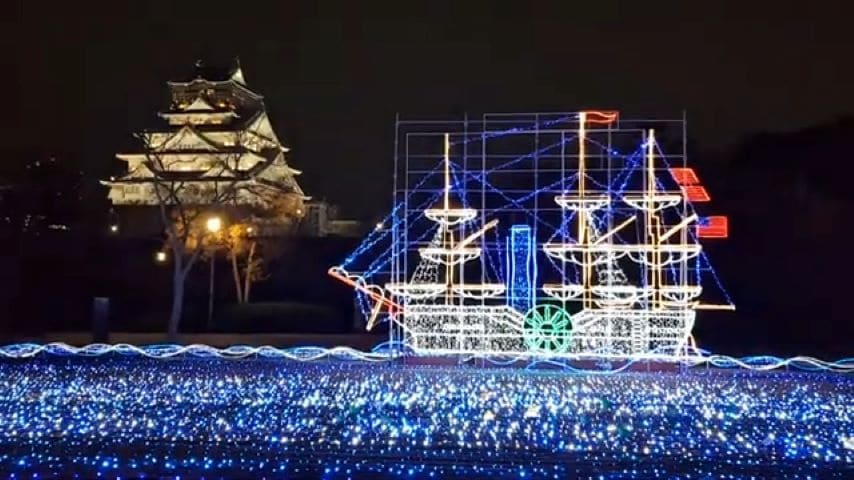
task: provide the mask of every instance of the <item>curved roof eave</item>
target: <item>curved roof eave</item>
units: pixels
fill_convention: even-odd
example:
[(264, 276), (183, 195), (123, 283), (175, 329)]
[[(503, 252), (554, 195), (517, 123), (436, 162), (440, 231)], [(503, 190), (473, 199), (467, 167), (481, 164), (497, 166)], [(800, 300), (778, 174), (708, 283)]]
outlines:
[(231, 84), (241, 89), (257, 99), (263, 100), (263, 96), (253, 91), (246, 86), (232, 79), (220, 80), (215, 81), (202, 78), (197, 78), (190, 81), (178, 81), (168, 80), (166, 85), (184, 86), (188, 86), (194, 83), (205, 83), (213, 85)]

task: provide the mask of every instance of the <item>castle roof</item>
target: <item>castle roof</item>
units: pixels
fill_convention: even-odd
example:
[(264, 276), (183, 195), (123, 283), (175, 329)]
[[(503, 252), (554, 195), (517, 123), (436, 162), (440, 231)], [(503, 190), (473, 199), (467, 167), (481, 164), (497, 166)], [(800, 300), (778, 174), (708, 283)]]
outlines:
[(242, 69), (238, 61), (234, 67), (227, 68), (206, 66), (202, 61), (197, 61), (194, 69), (191, 74), (172, 80), (166, 81), (169, 86), (188, 86), (196, 83), (219, 84), (223, 84), (230, 83), (261, 99), (261, 95), (259, 95), (248, 88)]

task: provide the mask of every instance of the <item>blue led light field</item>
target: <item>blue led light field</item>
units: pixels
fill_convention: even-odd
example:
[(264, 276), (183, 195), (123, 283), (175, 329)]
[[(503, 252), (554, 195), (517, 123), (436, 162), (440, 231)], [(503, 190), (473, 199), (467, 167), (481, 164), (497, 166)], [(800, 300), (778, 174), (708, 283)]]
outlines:
[(18, 478), (96, 478), (175, 478), (384, 478), (568, 478), (592, 476), (606, 478), (641, 478), (729, 473), (736, 476), (767, 475), (806, 478), (821, 475), (851, 475), (854, 466), (854, 378), (839, 374), (782, 372), (766, 373), (696, 369), (680, 373), (625, 373), (617, 375), (584, 375), (504, 369), (442, 368), (327, 361), (303, 363), (269, 359), (174, 358), (166, 360), (113, 356), (94, 358), (41, 356), (32, 359), (0, 361), (0, 471)]

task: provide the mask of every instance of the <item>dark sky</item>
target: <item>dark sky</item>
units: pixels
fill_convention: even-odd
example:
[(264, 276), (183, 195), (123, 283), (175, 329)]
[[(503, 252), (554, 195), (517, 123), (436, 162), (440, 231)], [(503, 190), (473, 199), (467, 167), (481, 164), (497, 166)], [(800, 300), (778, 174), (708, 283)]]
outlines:
[(80, 162), (91, 175), (103, 175), (115, 166), (111, 154), (131, 144), (130, 131), (150, 124), (165, 95), (165, 80), (186, 74), (198, 57), (226, 63), (239, 54), (249, 86), (265, 96), (274, 126), (293, 151), (292, 164), (305, 171), (302, 183), (309, 194), (345, 203), (351, 214), (375, 214), (389, 197), (394, 113), (411, 117), (481, 111), (573, 110), (586, 107), (619, 108), (626, 116), (659, 115), (678, 116), (687, 109), (690, 134), (707, 148), (726, 147), (748, 132), (801, 128), (854, 110), (854, 32), (843, 2), (659, 1), (457, 2), (215, 1), (112, 1), (108, 2), (17, 0), (17, 13), (3, 22), (15, 66), (13, 108), (19, 114), (2, 149), (14, 151), (54, 151)]

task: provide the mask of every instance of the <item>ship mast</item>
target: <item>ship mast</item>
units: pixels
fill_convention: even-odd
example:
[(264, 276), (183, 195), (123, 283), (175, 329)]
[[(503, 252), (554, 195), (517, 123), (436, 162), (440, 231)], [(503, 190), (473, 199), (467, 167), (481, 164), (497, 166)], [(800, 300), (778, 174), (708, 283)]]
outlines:
[[(661, 226), (655, 210), (646, 210), (645, 214), (647, 237), (644, 242), (648, 245), (651, 245), (653, 260), (652, 285), (653, 295), (652, 300), (654, 309), (660, 308), (660, 294), (659, 287), (661, 284), (661, 254), (659, 246), (661, 232), (660, 229)], [(649, 202), (654, 202), (654, 198), (656, 194), (655, 179), (655, 162), (654, 157), (655, 137), (655, 133), (654, 129), (650, 129), (647, 136), (646, 167), (646, 176), (645, 195)]]
[[(585, 172), (586, 112), (581, 111), (579, 115), (578, 138), (578, 183), (579, 199), (582, 206), (585, 195)], [(589, 254), (586, 249), (583, 254), (582, 271), (583, 307), (587, 308), (591, 305), (590, 290), (590, 261)], [(585, 244), (587, 235), (587, 225), (586, 212), (584, 208), (578, 209), (578, 238), (577, 242), (581, 245)]]
[[(449, 163), (450, 149), (449, 133), (444, 133), (444, 193), (443, 206), (446, 213), (450, 208), (449, 198), (451, 186), (450, 179), (450, 167)], [(453, 268), (449, 261), (446, 265), (446, 271), (445, 280), (446, 284), (445, 297), (445, 304), (449, 305), (451, 301), (453, 281)], [(445, 229), (448, 240), (449, 250), (454, 250), (453, 231), (443, 225), (439, 227)]]
[(439, 282), (438, 274), (434, 283), (415, 282), (421, 263), (413, 277), (413, 282), (394, 282), (386, 284), (386, 288), (394, 294), (412, 300), (423, 300), (444, 298), (443, 304), (446, 308), (463, 303), (464, 298), (494, 297), (504, 291), (504, 285), (483, 283), (472, 285), (465, 285), (463, 272), (461, 267), (458, 279), (454, 266), (481, 257), (481, 248), (468, 246), (498, 224), (498, 220), (494, 219), (475, 232), (467, 236), (462, 232), (458, 242), (452, 228), (461, 225), (477, 217), (477, 211), (469, 208), (451, 208), (450, 193), (452, 188), (450, 162), (450, 134), (444, 134), (443, 173), (444, 181), (441, 204), (436, 208), (429, 208), (424, 210), (425, 217), (439, 225), (435, 236), (428, 246), (418, 249), (422, 262), (444, 266), (445, 278)]
[(444, 136), (444, 205), (444, 210), (449, 210), (450, 177), (449, 157), (450, 149), (449, 134), (445, 133)]

